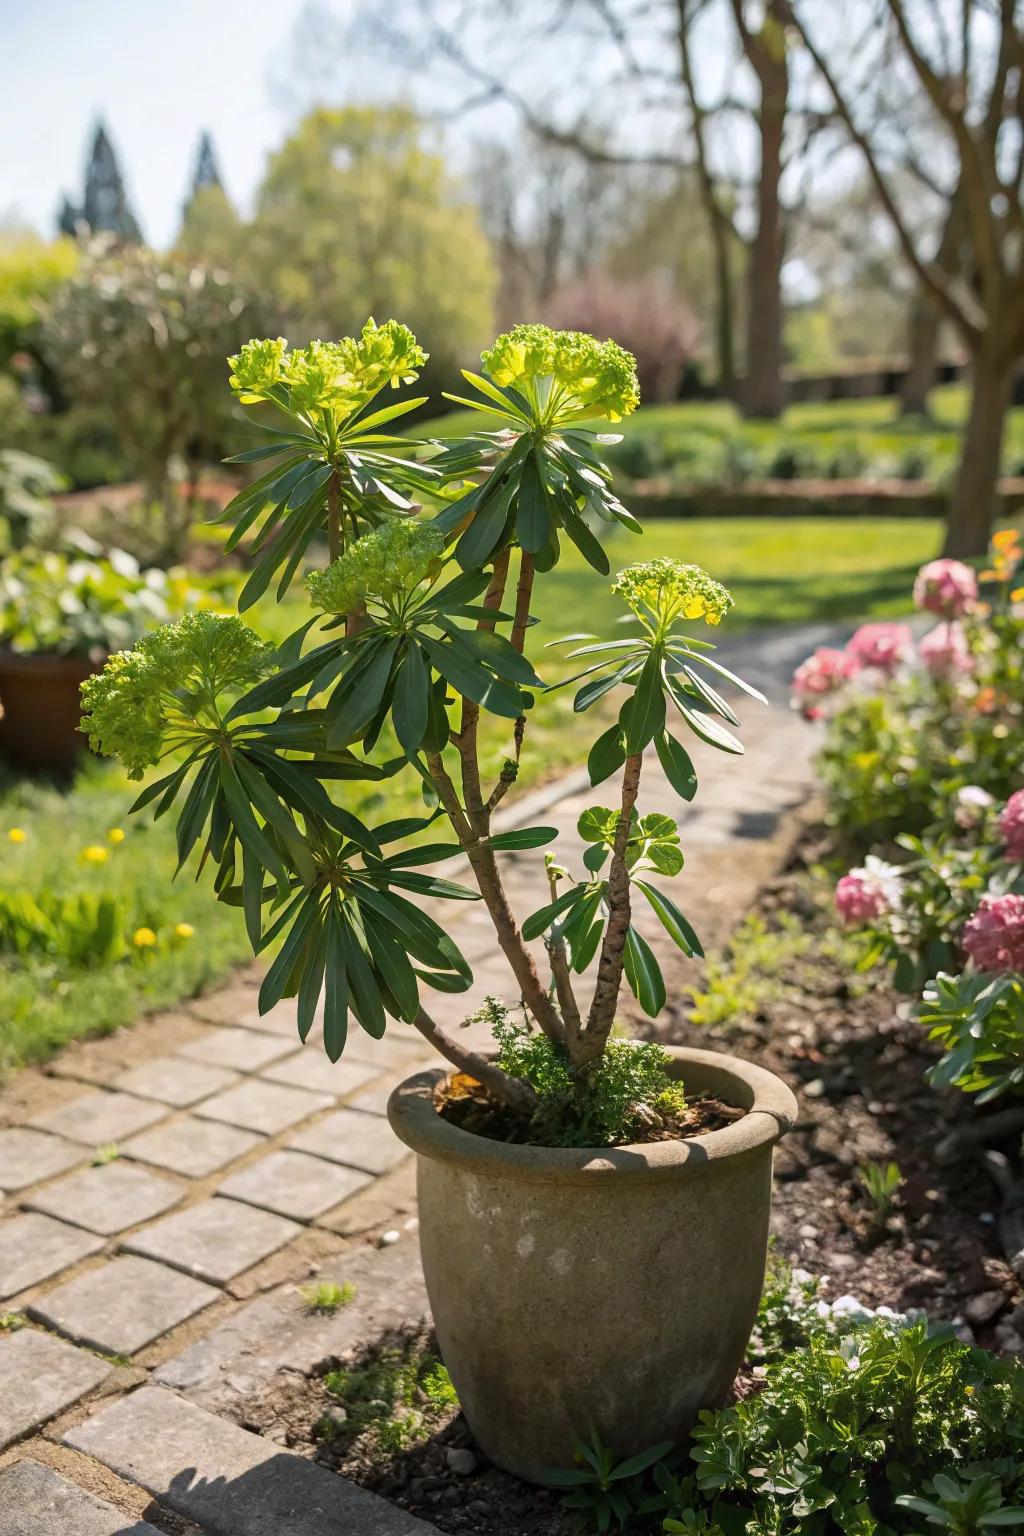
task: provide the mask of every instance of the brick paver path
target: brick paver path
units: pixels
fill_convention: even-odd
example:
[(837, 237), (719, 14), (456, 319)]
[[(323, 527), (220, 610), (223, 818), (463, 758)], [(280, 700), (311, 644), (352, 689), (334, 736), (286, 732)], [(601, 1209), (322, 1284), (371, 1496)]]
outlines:
[[(17, 1101), (17, 1081), (0, 1101), (0, 1310), (24, 1326), (0, 1330), (0, 1536), (168, 1531), (224, 1536), (408, 1536), (431, 1528), (232, 1421), (233, 1408), (282, 1369), (306, 1371), (426, 1309), (416, 1250), (412, 1160), (390, 1131), (384, 1109), (392, 1085), (432, 1058), (412, 1029), (394, 1024), (380, 1043), (354, 1032), (342, 1062), (332, 1067), (315, 1035), (300, 1046), (292, 1001), (261, 1018), (256, 1007), (257, 974), (250, 970), (220, 991), (126, 1033), (67, 1049), (46, 1076), (53, 1100), (17, 1124), (3, 1106)], [(778, 704), (782, 679), (818, 634), (733, 645), (732, 660), (776, 696), (771, 715), (744, 704), (746, 758), (695, 751), (701, 787), (695, 806), (680, 803), (652, 758), (645, 766), (640, 809), (668, 811), (680, 820), (689, 865), (672, 889), (704, 934), (750, 898), (771, 866), (773, 837), (780, 815), (809, 794), (815, 734)], [(508, 978), (482, 905), (445, 905), (442, 919), (475, 968), (469, 998), (431, 997), (436, 1014), (452, 1028), (488, 993), (508, 995)], [(592, 790), (576, 776), (515, 806), (508, 823), (557, 825), (563, 859), (575, 851), (575, 822), (586, 805), (613, 802), (613, 784)], [(510, 897), (521, 918), (545, 900), (539, 853), (504, 856)], [(301, 1292), (312, 1276), (350, 1281), (356, 1299), (332, 1315), (313, 1315)]]

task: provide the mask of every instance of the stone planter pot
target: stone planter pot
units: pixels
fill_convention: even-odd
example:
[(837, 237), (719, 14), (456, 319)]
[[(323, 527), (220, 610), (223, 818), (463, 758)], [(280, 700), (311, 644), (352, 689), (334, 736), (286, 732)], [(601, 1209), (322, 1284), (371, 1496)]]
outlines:
[(79, 728), (81, 713), (79, 685), (103, 665), (85, 656), (49, 654), (21, 654), (0, 649), (0, 705), (4, 711), (0, 723), (0, 757), (21, 771), (53, 773), (64, 776), (71, 774), (78, 756), (88, 747), (86, 738)]
[(673, 1048), (674, 1071), (693, 1092), (709, 1091), (749, 1111), (740, 1121), (700, 1138), (592, 1150), (511, 1145), (466, 1133), (439, 1117), (431, 1097), (445, 1069), (422, 1071), (395, 1088), (387, 1107), (393, 1129), (418, 1155), (419, 1232), (424, 1271), (440, 1348), (472, 1430), (485, 1454), (500, 1467), (530, 1481), (573, 1460), (574, 1441), (596, 1427), (605, 1443), (624, 1457), (663, 1440), (684, 1438), (700, 1410), (725, 1403), (755, 1320), (766, 1258), (774, 1145), (795, 1120), (797, 1101), (783, 1081), (761, 1068), (719, 1053)]

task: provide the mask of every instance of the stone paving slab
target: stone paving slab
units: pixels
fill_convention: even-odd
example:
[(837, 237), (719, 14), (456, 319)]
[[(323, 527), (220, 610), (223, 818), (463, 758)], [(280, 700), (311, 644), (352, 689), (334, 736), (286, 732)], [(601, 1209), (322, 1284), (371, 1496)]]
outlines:
[(253, 1299), (217, 1324), (207, 1335), (158, 1368), (153, 1379), (211, 1410), (232, 1413), (244, 1399), (263, 1388), (282, 1369), (310, 1374), (324, 1359), (340, 1358), (378, 1338), (386, 1330), (427, 1317), (427, 1302), (417, 1243), (411, 1236), (381, 1248), (358, 1244), (326, 1263), (316, 1279), (351, 1284), (355, 1292), (352, 1302), (329, 1314), (312, 1313), (302, 1294), (304, 1288), (286, 1284)]
[(237, 1083), (239, 1079), (235, 1072), (208, 1063), (186, 1059), (180, 1056), (167, 1056), (150, 1061), (130, 1069), (115, 1080), (114, 1088), (175, 1107), (183, 1108)]
[(32, 1318), (105, 1353), (130, 1356), (216, 1300), (222, 1293), (196, 1279), (139, 1257), (122, 1256), (49, 1292), (27, 1310)]
[[(0, 1450), (65, 1410), (108, 1378), (112, 1368), (96, 1356), (48, 1334), (26, 1327), (0, 1337)], [(0, 1518), (0, 1534), (4, 1526)], [(0, 1510), (4, 1501), (0, 1495)]]
[(190, 1178), (204, 1178), (259, 1145), (264, 1139), (261, 1135), (216, 1121), (200, 1119), (189, 1115), (167, 1123), (133, 1138), (121, 1147), (122, 1155), (164, 1168)]
[(243, 1072), (254, 1072), (288, 1053), (293, 1047), (293, 1042), (247, 1030), (225, 1029), (216, 1030), (201, 1039), (183, 1045), (178, 1054), (191, 1060)]
[(102, 1461), (120, 1475), (142, 1485), (166, 1507), (201, 1524), (210, 1536), (427, 1536), (436, 1529), (309, 1460), (284, 1451), (266, 1439), (212, 1415), (169, 1392), (148, 1386), (104, 1409), (66, 1435), (64, 1442)]
[(83, 1160), (84, 1154), (82, 1147), (46, 1133), (21, 1127), (0, 1131), (0, 1191), (12, 1193), (60, 1174)]
[(333, 1103), (331, 1094), (311, 1092), (299, 1087), (256, 1079), (252, 1079), (206, 1101), (195, 1109), (196, 1114), (271, 1136), (275, 1135)]
[(45, 1280), (101, 1249), (103, 1244), (102, 1238), (35, 1212), (17, 1216), (0, 1224), (0, 1300), (4, 1300)]
[(113, 1161), (69, 1176), (47, 1187), (25, 1202), (27, 1207), (104, 1236), (111, 1236), (159, 1215), (183, 1197), (183, 1186), (122, 1161)]
[(290, 1148), (373, 1174), (384, 1174), (410, 1154), (409, 1150), (396, 1136), (387, 1120), (378, 1115), (350, 1108), (342, 1108), (292, 1137), (286, 1144)]
[(370, 1174), (297, 1151), (280, 1150), (231, 1175), (219, 1187), (220, 1194), (298, 1221), (309, 1222), (341, 1203), (370, 1182)]
[(92, 1147), (117, 1142), (162, 1118), (167, 1112), (163, 1106), (139, 1099), (124, 1093), (97, 1091), (76, 1098), (53, 1110), (33, 1117), (28, 1123), (32, 1127), (66, 1137)]
[(155, 1527), (142, 1520), (136, 1521), (62, 1477), (51, 1468), (26, 1458), (0, 1473), (0, 1536), (161, 1536)]
[(380, 1116), (386, 1116), (388, 1099), (393, 1088), (400, 1079), (396, 1078), (366, 1089), (347, 1100), (347, 1107), (365, 1113)]
[(227, 1199), (214, 1198), (200, 1203), (146, 1227), (123, 1244), (125, 1251), (163, 1262), (205, 1281), (224, 1285), (283, 1246), (302, 1230), (299, 1225), (278, 1215)]
[(373, 1080), (383, 1068), (345, 1057), (333, 1064), (321, 1046), (310, 1043), (285, 1059), (265, 1068), (259, 1075), (266, 1080), (329, 1095), (331, 1099), (343, 1096), (364, 1086)]

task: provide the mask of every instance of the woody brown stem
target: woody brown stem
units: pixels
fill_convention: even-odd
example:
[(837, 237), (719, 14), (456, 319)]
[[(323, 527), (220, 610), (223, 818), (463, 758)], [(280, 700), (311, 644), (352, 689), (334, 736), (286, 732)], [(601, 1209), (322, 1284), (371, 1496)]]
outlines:
[[(549, 940), (547, 945), (555, 988), (564, 1026), (565, 1044), (571, 1055), (579, 1038), (581, 1027), (581, 1017), (572, 986), (568, 957), (564, 939), (559, 938)], [(557, 898), (557, 883), (553, 874), (549, 873), (549, 892), (552, 902)]]
[(536, 1107), (536, 1095), (527, 1083), (510, 1075), (494, 1063), (465, 1046), (445, 1031), (422, 1008), (413, 1021), (414, 1026), (433, 1048), (461, 1072), (465, 1073), (486, 1087), (496, 1098), (510, 1106), (528, 1113)]
[(586, 1027), (579, 1039), (573, 1065), (584, 1066), (598, 1058), (604, 1050), (614, 1019), (622, 973), (624, 950), (631, 917), (630, 886), (626, 857), (633, 811), (637, 800), (643, 755), (635, 752), (626, 758), (623, 775), (620, 810), (609, 869), (607, 898), (609, 913), (601, 949), (596, 986)]

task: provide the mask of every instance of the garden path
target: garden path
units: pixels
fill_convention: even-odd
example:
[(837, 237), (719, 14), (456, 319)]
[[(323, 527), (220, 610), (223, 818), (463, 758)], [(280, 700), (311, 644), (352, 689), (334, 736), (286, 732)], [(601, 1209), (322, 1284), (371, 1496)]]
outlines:
[[(261, 1018), (256, 1009), (257, 970), (252, 967), (223, 989), (117, 1035), (71, 1047), (44, 1073), (23, 1072), (0, 1095), (0, 1307), (9, 1309), (0, 1338), (0, 1536), (155, 1536), (413, 1536), (432, 1527), (238, 1423), (244, 1404), (280, 1371), (307, 1372), (426, 1310), (418, 1259), (412, 1159), (390, 1131), (384, 1107), (393, 1084), (431, 1057), (414, 1033), (393, 1025), (381, 1042), (357, 1035), (333, 1067), (314, 1038), (299, 1046), (291, 1001)], [(783, 855), (784, 814), (812, 793), (815, 732), (784, 707), (788, 675), (811, 646), (843, 636), (821, 627), (738, 639), (720, 650), (725, 660), (768, 691), (773, 705), (766, 718), (749, 702), (743, 709), (748, 755), (734, 760), (702, 748), (694, 754), (702, 786), (695, 806), (680, 803), (652, 757), (645, 766), (641, 809), (668, 811), (679, 819), (689, 863), (672, 890), (708, 942), (720, 942)], [(443, 920), (475, 968), (470, 999), (438, 996), (437, 1016), (452, 1029), (484, 994), (508, 990), (483, 908), (446, 904)], [(560, 857), (579, 851), (574, 828), (581, 809), (610, 795), (574, 775), (514, 805), (505, 824), (558, 826)], [(521, 915), (541, 904), (536, 855), (506, 855), (509, 896)], [(331, 1313), (312, 1311), (307, 1287), (324, 1279), (353, 1285), (355, 1298)]]

